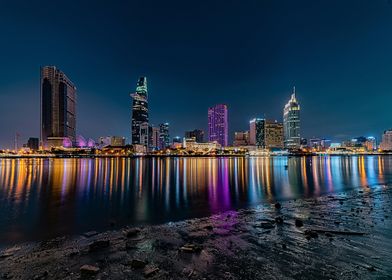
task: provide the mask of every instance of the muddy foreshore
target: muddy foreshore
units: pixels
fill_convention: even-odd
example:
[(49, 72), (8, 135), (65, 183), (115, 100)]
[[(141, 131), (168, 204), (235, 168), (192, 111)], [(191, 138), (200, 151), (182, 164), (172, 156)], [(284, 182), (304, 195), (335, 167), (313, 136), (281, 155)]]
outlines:
[(0, 279), (78, 279), (82, 278), (105, 279), (299, 279), (392, 279), (392, 186), (374, 186), (334, 195), (325, 196), (315, 199), (304, 199), (288, 201), (275, 204), (263, 204), (256, 208), (231, 211), (205, 218), (194, 219), (161, 225), (138, 228), (127, 228), (99, 233), (90, 232), (80, 236), (58, 238), (38, 243), (28, 243), (10, 247), (0, 252)]

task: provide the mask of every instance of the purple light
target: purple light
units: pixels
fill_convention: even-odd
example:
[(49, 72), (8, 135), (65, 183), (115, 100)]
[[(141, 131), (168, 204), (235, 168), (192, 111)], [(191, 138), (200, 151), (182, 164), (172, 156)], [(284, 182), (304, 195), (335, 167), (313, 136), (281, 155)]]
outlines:
[(64, 138), (63, 141), (63, 147), (68, 148), (72, 147), (72, 141), (67, 137), (68, 138)]

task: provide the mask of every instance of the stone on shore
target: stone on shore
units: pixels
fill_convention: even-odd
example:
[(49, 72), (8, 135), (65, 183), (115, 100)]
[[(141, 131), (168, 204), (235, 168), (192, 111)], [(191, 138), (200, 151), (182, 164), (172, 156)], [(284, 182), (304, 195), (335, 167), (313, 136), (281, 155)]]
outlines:
[(92, 265), (87, 265), (87, 264), (80, 267), (80, 271), (82, 276), (90, 276), (98, 274), (98, 273), (100, 270), (100, 268)]

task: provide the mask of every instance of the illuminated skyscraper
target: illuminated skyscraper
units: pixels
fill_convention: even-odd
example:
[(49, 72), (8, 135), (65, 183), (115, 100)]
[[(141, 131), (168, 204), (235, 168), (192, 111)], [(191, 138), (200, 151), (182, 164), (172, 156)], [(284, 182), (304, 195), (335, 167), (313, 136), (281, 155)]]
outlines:
[(255, 145), (259, 147), (265, 147), (265, 123), (266, 123), (265, 119), (257, 118), (250, 120), (250, 124), (249, 137), (250, 145)]
[(208, 123), (209, 141), (216, 141), (223, 147), (228, 146), (228, 116), (227, 105), (223, 104), (219, 104), (215, 106), (208, 109)]
[(76, 88), (73, 83), (69, 80), (65, 74), (54, 66), (41, 67), (41, 125), (40, 130), (41, 144), (46, 148), (57, 146), (62, 146), (65, 141), (71, 142), (75, 141), (76, 135)]
[(300, 148), (300, 106), (296, 98), (295, 86), (293, 92), (289, 101), (284, 108), (283, 116), (284, 136), (284, 144), (285, 148), (290, 149), (296, 149)]
[(280, 122), (275, 121), (267, 120), (265, 126), (265, 147), (271, 149), (278, 148), (280, 149), (284, 147), (283, 126), (284, 125)]
[(147, 77), (140, 77), (137, 83), (136, 92), (130, 95), (133, 99), (132, 112), (132, 133), (131, 137), (133, 145), (142, 145), (148, 148), (150, 140), (149, 133), (150, 129), (149, 127), (148, 104), (148, 100)]
[(163, 123), (159, 125), (159, 149), (164, 149), (169, 147), (170, 145), (170, 140), (169, 127), (169, 123)]

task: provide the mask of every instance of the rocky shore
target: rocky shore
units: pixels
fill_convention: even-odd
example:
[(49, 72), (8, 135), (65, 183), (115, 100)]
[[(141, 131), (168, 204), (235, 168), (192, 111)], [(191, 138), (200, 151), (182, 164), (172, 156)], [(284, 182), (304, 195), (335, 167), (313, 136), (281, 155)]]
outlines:
[(231, 211), (209, 217), (140, 228), (128, 228), (100, 233), (88, 232), (81, 236), (61, 237), (43, 242), (22, 244), (7, 248), (0, 252), (0, 279), (213, 279), (392, 279), (392, 186), (371, 186), (349, 192), (312, 199), (295, 200), (261, 205), (256, 208)]

